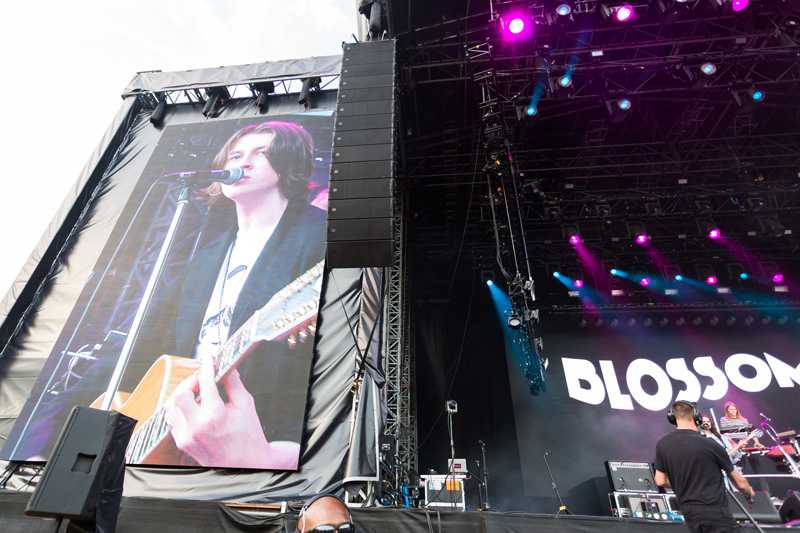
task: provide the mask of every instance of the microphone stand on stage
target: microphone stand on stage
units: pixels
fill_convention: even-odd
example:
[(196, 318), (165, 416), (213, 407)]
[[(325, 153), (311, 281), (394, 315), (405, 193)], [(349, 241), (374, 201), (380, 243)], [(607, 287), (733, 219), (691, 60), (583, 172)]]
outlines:
[(543, 455), (544, 462), (546, 466), (551, 483), (552, 488), (557, 499), (559, 504), (559, 508), (555, 516), (556, 518), (562, 514), (570, 514), (568, 509), (561, 496), (559, 491), (548, 461), (548, 457), (551, 453), (548, 449)]
[(488, 468), (486, 460), (485, 447), (485, 443), (481, 440), (477, 440), (481, 449), (482, 462), (479, 466), (481, 467), (481, 480), (479, 483), (479, 492), (480, 506), (479, 510), (489, 511), (490, 509), (488, 485)]
[[(742, 503), (736, 496), (732, 489), (730, 488), (728, 483), (724, 483), (725, 487), (731, 499), (732, 499), (753, 525), (760, 533), (764, 533), (764, 531), (752, 515), (746, 508)], [(728, 481), (731, 481), (728, 476)]]
[[(453, 415), (458, 412), (458, 406), (456, 400), (446, 400), (446, 406), (449, 438), (450, 450), (450, 463), (447, 476), (445, 478), (445, 489), (447, 486), (447, 478), (452, 476), (454, 490), (456, 486), (455, 467), (455, 451), (454, 440), (453, 419)], [(455, 509), (456, 505), (454, 495), (451, 493), (455, 491), (448, 491), (450, 494), (451, 508)]]
[(792, 477), (800, 479), (800, 464), (793, 458), (791, 454), (786, 451), (780, 437), (774, 427), (771, 425), (772, 419), (762, 413), (758, 413), (762, 419), (760, 425), (761, 429), (769, 436), (783, 456), (790, 473), (788, 476), (781, 476), (784, 477)]

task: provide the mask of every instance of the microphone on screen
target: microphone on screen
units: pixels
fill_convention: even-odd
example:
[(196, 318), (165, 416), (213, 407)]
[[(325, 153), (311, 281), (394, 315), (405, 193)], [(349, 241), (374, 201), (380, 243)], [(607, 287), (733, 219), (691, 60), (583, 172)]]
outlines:
[(171, 172), (163, 175), (162, 178), (166, 179), (183, 180), (189, 182), (210, 183), (217, 182), (229, 185), (236, 183), (244, 177), (244, 171), (240, 168), (235, 168), (228, 170), (212, 170), (190, 171)]

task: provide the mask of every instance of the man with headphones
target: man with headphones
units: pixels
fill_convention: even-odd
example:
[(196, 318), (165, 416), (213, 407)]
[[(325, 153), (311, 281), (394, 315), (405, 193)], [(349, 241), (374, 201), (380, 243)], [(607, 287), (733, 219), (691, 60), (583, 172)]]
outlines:
[(656, 447), (655, 480), (659, 487), (673, 487), (681, 511), (690, 530), (695, 533), (723, 533), (737, 531), (737, 526), (730, 512), (724, 484), (723, 472), (729, 475), (738, 488), (752, 498), (754, 492), (748, 481), (734, 467), (726, 451), (716, 443), (700, 434), (698, 428), (701, 422), (700, 415), (694, 402), (676, 401), (667, 414), (668, 420), (678, 429), (661, 438)]
[(322, 494), (312, 498), (305, 503), (299, 514), (296, 533), (355, 533), (355, 529), (349, 509), (341, 499), (331, 494)]

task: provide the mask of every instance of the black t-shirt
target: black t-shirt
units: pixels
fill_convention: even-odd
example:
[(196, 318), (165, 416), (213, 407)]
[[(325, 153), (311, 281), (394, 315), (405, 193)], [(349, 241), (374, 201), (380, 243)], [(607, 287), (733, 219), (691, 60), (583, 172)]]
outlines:
[(725, 450), (712, 440), (704, 437), (698, 431), (679, 429), (661, 438), (656, 447), (656, 469), (666, 473), (675, 492), (679, 506), (686, 504), (694, 504), (726, 506), (727, 502), (723, 479), (721, 472), (731, 473), (733, 466)]

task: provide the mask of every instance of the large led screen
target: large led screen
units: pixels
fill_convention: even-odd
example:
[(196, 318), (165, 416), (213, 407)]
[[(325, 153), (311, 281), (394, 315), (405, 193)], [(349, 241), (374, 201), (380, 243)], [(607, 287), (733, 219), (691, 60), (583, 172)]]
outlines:
[[(333, 121), (330, 112), (295, 114), (175, 125), (165, 128), (92, 270), (1, 454), (9, 460), (46, 460), (68, 412), (76, 405), (115, 409), (139, 420), (127, 451), (128, 464), (294, 470), (298, 467), (325, 251), (327, 193)], [(95, 209), (104, 202), (102, 188), (86, 209)]]
[[(546, 473), (545, 454), (561, 492), (577, 512), (592, 512), (595, 508), (584, 505), (588, 494), (603, 500), (608, 490), (604, 461), (654, 462), (657, 439), (674, 429), (665, 415), (672, 402), (681, 399), (697, 402), (701, 412), (715, 415), (717, 422), (726, 415), (726, 406), (731, 403), (737, 407), (739, 422), (758, 427), (766, 415), (777, 432), (800, 429), (800, 351), (797, 344), (797, 329), (790, 324), (765, 328), (758, 326), (726, 326), (723, 321), (716, 327), (694, 328), (688, 325), (665, 330), (655, 324), (650, 328), (626, 326), (627, 319), (616, 328), (580, 329), (553, 332), (545, 335), (545, 351), (550, 361), (547, 390), (537, 396), (530, 395), (520, 371), (513, 363), (509, 368), (525, 491), (529, 497), (554, 498), (551, 480)], [(767, 449), (777, 445), (765, 434), (760, 440)], [(746, 473), (754, 473), (748, 461), (741, 461)], [(645, 317), (632, 316), (640, 325)]]

